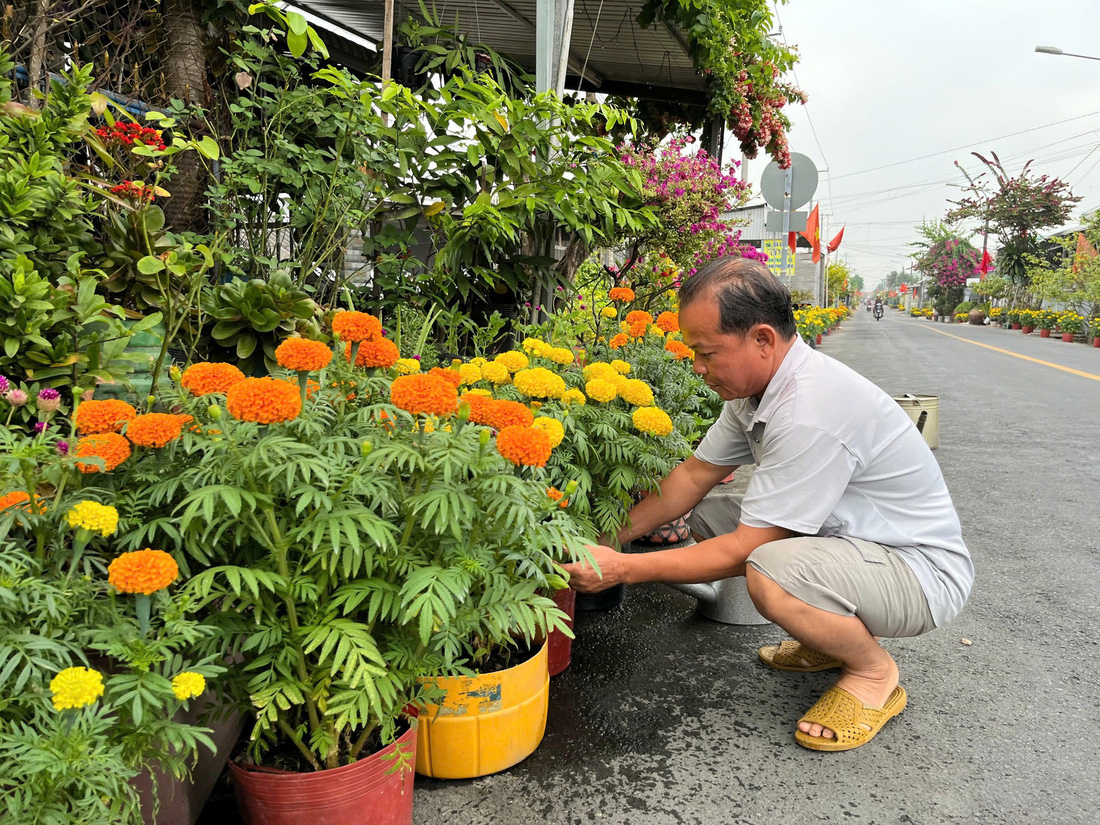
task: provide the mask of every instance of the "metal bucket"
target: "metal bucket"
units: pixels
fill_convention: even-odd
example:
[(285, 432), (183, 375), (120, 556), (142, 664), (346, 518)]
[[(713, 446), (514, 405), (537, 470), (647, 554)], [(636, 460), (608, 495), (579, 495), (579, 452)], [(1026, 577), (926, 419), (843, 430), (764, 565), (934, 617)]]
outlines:
[(938, 447), (939, 415), (939, 401), (938, 396), (930, 395), (916, 395), (907, 393), (900, 396), (893, 396), (893, 398), (909, 416), (923, 436), (930, 449), (934, 450)]

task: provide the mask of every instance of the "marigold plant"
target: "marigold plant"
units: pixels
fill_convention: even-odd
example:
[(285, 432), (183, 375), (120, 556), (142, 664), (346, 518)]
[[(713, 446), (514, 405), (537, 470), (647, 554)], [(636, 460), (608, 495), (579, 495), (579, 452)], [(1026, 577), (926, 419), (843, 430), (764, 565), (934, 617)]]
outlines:
[(614, 335), (609, 342), (609, 346), (613, 349), (617, 350), (628, 344), (630, 339), (625, 333), (619, 333)]
[(458, 399), (456, 387), (450, 382), (437, 375), (424, 374), (395, 377), (390, 388), (390, 400), (395, 406), (414, 415), (450, 415), (458, 409)]
[(483, 419), (475, 422), (500, 430), (508, 426), (519, 426), (528, 427), (533, 423), (534, 417), (533, 412), (527, 407), (521, 403), (503, 399), (494, 399), (484, 407)]
[(177, 675), (172, 679), (171, 688), (177, 699), (183, 701), (200, 696), (206, 689), (205, 677), (198, 673), (186, 671)]
[(295, 337), (284, 340), (275, 350), (275, 357), (278, 364), (288, 370), (299, 372), (314, 372), (325, 368), (330, 362), (333, 356), (332, 350), (326, 345), (319, 341)]
[(434, 375), (443, 379), (452, 384), (457, 389), (463, 382), (463, 377), (461, 371), (457, 369), (437, 367), (435, 367), (428, 371), (430, 375)]
[(124, 425), (137, 415), (135, 408), (124, 401), (113, 399), (105, 400), (87, 400), (79, 404), (74, 414), (74, 422), (79, 433), (87, 435), (111, 432), (117, 433), (121, 431)]
[(625, 322), (628, 326), (642, 325), (643, 329), (653, 322), (653, 316), (648, 312), (641, 310), (635, 310), (630, 312), (626, 315)]
[[(14, 491), (0, 497), (0, 512), (11, 507), (23, 505), (22, 509), (29, 512), (33, 509), (30, 505), (30, 496), (24, 491)], [(40, 510), (42, 506), (41, 501), (36, 495), (36, 504)]]
[(178, 414), (150, 413), (137, 416), (130, 421), (126, 428), (126, 437), (136, 446), (155, 448), (160, 448), (180, 437), (182, 430), (182, 423)]
[(601, 316), (605, 318), (615, 318), (619, 312), (613, 307), (611, 306), (607, 306), (602, 308), (600, 312)]
[(498, 355), (493, 361), (502, 364), (512, 373), (525, 369), (529, 366), (529, 359), (521, 352), (513, 350)]
[(609, 380), (602, 378), (594, 378), (586, 383), (585, 388), (585, 392), (589, 398), (599, 402), (606, 403), (615, 399), (618, 394), (614, 384)]
[(543, 467), (550, 458), (552, 451), (550, 436), (544, 430), (531, 426), (509, 425), (501, 429), (497, 436), (496, 446), (502, 456), (517, 466), (528, 466)]
[(583, 392), (578, 389), (568, 389), (562, 396), (560, 400), (562, 404), (568, 406), (573, 404), (584, 405), (586, 402), (586, 397)]
[(564, 366), (572, 364), (575, 359), (573, 352), (569, 348), (561, 347), (553, 347), (545, 354), (549, 359), (555, 363)]
[(674, 333), (679, 331), (678, 313), (674, 312), (666, 311), (659, 314), (655, 322), (655, 326), (666, 333)]
[(57, 710), (65, 710), (78, 709), (91, 704), (104, 695), (103, 675), (97, 671), (82, 667), (69, 667), (59, 672), (50, 682), (53, 706)]
[(380, 319), (370, 314), (356, 311), (342, 311), (335, 315), (332, 322), (332, 329), (342, 342), (353, 343), (373, 340), (382, 336), (382, 325)]
[(463, 384), (473, 384), (482, 380), (482, 373), (479, 366), (471, 363), (459, 365), (458, 370)]
[(196, 398), (213, 393), (226, 393), (231, 386), (245, 379), (244, 373), (233, 364), (214, 362), (201, 362), (192, 365), (183, 371), (180, 381), (181, 385)]
[(637, 379), (626, 379), (617, 390), (617, 395), (634, 406), (643, 407), (652, 405), (653, 401), (653, 393), (651, 388), (644, 381)]
[(614, 371), (622, 375), (628, 375), (631, 371), (631, 365), (626, 361), (615, 359), (610, 364)]
[(70, 526), (76, 529), (83, 529), (99, 534), (104, 537), (112, 536), (117, 529), (119, 518), (118, 511), (114, 507), (89, 500), (76, 503), (66, 514), (66, 518)]
[(395, 367), (399, 375), (408, 375), (418, 373), (422, 370), (420, 361), (414, 358), (400, 358), (395, 363)]
[(301, 412), (301, 395), (294, 385), (284, 380), (267, 377), (263, 378), (248, 378), (232, 386), (227, 393), (227, 408), (231, 416), (238, 420), (267, 424), (279, 423), (295, 419)]
[(665, 350), (672, 354), (678, 360), (690, 360), (694, 359), (694, 351), (688, 347), (680, 340), (668, 340), (665, 344)]
[(632, 413), (632, 420), (636, 429), (649, 434), (659, 436), (667, 436), (673, 432), (673, 423), (669, 415), (661, 409), (654, 407), (640, 407)]
[(536, 398), (560, 398), (566, 390), (565, 382), (561, 377), (552, 371), (544, 368), (537, 367), (520, 370), (514, 374), (513, 381), (516, 389), (525, 396)]
[[(130, 457), (132, 451), (129, 442), (121, 435), (111, 432), (86, 436), (78, 440), (74, 453), (77, 458), (100, 458), (105, 462), (102, 472), (111, 472)], [(97, 465), (78, 461), (76, 465), (78, 470), (84, 473), (96, 473), (101, 471)]]
[(635, 293), (632, 289), (624, 287), (615, 287), (610, 290), (608, 295), (609, 299), (615, 302), (630, 302), (635, 300)]
[(108, 568), (108, 580), (119, 592), (149, 595), (167, 587), (177, 579), (179, 574), (178, 565), (171, 555), (161, 550), (148, 549), (124, 553), (111, 562)]
[(511, 382), (511, 373), (505, 364), (494, 361), (481, 366), (481, 371), (484, 379), (496, 385), (503, 385)]
[[(400, 358), (400, 353), (396, 344), (391, 340), (384, 338), (362, 341), (355, 359), (355, 365), (359, 367), (388, 369), (394, 366)], [(345, 357), (350, 363), (352, 348), (352, 344), (348, 343), (345, 348)]]
[(539, 416), (534, 419), (532, 426), (547, 433), (550, 439), (551, 448), (555, 448), (559, 446), (564, 438), (564, 428), (561, 422), (554, 418), (547, 416)]

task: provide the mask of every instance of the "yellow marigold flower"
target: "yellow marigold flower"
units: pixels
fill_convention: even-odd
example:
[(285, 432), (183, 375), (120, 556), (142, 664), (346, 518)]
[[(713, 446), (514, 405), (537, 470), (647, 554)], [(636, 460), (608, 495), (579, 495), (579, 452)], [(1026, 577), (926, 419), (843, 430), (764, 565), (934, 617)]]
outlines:
[[(401, 356), (399, 350), (394, 342), (385, 338), (378, 338), (364, 341), (360, 344), (356, 358), (355, 365), (361, 367), (378, 367), (387, 369), (394, 366)], [(353, 344), (349, 343), (345, 348), (345, 359), (350, 361)]]
[(322, 342), (303, 338), (287, 338), (274, 350), (277, 363), (285, 369), (300, 372), (308, 372), (319, 371), (329, 364), (333, 356), (332, 350)]
[(119, 517), (117, 510), (113, 507), (89, 500), (78, 502), (65, 516), (70, 526), (74, 528), (82, 528), (92, 532), (96, 532), (105, 537), (112, 535), (117, 529)]
[(584, 405), (586, 402), (586, 396), (578, 389), (568, 389), (562, 396), (560, 400), (564, 405), (568, 406), (574, 404)]
[(205, 678), (200, 674), (193, 672), (181, 672), (172, 679), (171, 686), (173, 692), (177, 699), (184, 701), (201, 695), (206, 689)]
[(611, 306), (607, 306), (602, 309), (600, 313), (603, 317), (608, 318), (615, 318), (618, 314), (616, 309)]
[[(0, 512), (6, 509), (20, 505), (25, 505), (21, 508), (29, 513), (33, 510), (30, 504), (30, 497), (25, 491), (14, 491), (0, 497)], [(36, 495), (35, 500), (35, 504), (41, 513), (43, 505), (40, 498)]]
[(555, 448), (560, 445), (564, 437), (564, 428), (561, 422), (554, 418), (546, 416), (541, 416), (534, 419), (532, 426), (547, 433), (550, 439), (551, 448)]
[(399, 375), (407, 375), (419, 373), (421, 370), (421, 365), (420, 361), (414, 358), (401, 358), (396, 361), (394, 365)]
[(342, 342), (353, 342), (372, 341), (382, 335), (382, 323), (377, 317), (366, 313), (354, 311), (337, 312), (332, 321), (332, 329)]
[(481, 367), (481, 371), (484, 378), (494, 384), (499, 385), (510, 383), (511, 379), (511, 374), (506, 365), (497, 361), (485, 364)]
[(455, 412), (458, 407), (457, 391), (453, 384), (438, 375), (425, 374), (396, 377), (389, 388), (391, 401), (395, 406), (412, 414), (449, 415)]
[(513, 378), (516, 389), (525, 396), (536, 398), (560, 398), (566, 390), (565, 382), (560, 376), (548, 369), (535, 367), (518, 371)]
[(622, 386), (618, 388), (618, 395), (632, 405), (639, 407), (644, 407), (652, 405), (653, 401), (653, 394), (652, 390), (646, 382), (638, 379), (627, 379)]
[(596, 378), (601, 378), (607, 380), (618, 374), (616, 368), (610, 364), (605, 362), (594, 362), (585, 366), (582, 371), (582, 375), (586, 381)]
[(616, 302), (629, 302), (635, 300), (635, 294), (632, 289), (624, 287), (617, 287), (611, 289), (609, 292), (609, 299)]
[(671, 353), (678, 360), (690, 360), (694, 358), (694, 351), (678, 340), (668, 340), (665, 345), (665, 350)]
[(134, 418), (137, 413), (133, 406), (121, 400), (108, 399), (106, 400), (90, 400), (81, 402), (74, 412), (74, 422), (79, 433), (87, 435), (111, 432), (117, 433), (121, 431), (125, 423)]
[(495, 358), (495, 362), (503, 364), (508, 369), (510, 373), (514, 373), (520, 370), (526, 369), (529, 365), (529, 359), (523, 353), (513, 350), (499, 355)]
[(544, 430), (530, 426), (510, 425), (502, 428), (497, 435), (496, 446), (501, 455), (517, 466), (544, 466), (550, 457), (552, 450), (550, 437)]
[(553, 348), (548, 344), (540, 340), (532, 338), (526, 338), (522, 344), (522, 349), (526, 352), (531, 353), (538, 357), (544, 357)]
[[(90, 435), (78, 440), (74, 455), (78, 458), (94, 457), (103, 459), (105, 463), (104, 472), (111, 472), (131, 455), (131, 448), (129, 442), (122, 436), (116, 433), (110, 432)], [(84, 473), (95, 473), (100, 472), (100, 468), (93, 464), (78, 461), (76, 465), (78, 470)]]
[(587, 382), (585, 389), (587, 396), (597, 401), (606, 403), (614, 400), (617, 394), (614, 384), (607, 380), (602, 378), (596, 378)]
[(245, 378), (244, 373), (234, 365), (226, 363), (203, 363), (194, 364), (186, 369), (181, 375), (181, 385), (190, 392), (192, 396), (199, 397), (213, 393), (224, 393), (232, 386)]
[(463, 397), (472, 396), (492, 398), (492, 392), (487, 389), (475, 388), (473, 389), (467, 389)]
[(477, 383), (482, 380), (482, 373), (480, 368), (476, 365), (468, 363), (459, 366), (458, 370), (462, 379), (462, 383), (469, 384)]
[(631, 373), (631, 365), (625, 361), (616, 359), (611, 362), (611, 366), (620, 374), (625, 375)]
[(659, 329), (666, 333), (673, 333), (679, 331), (678, 313), (665, 311), (661, 313), (657, 318), (655, 324)]
[(564, 366), (574, 363), (574, 357), (573, 353), (570, 349), (562, 347), (554, 347), (549, 350), (547, 356), (551, 361)]
[(659, 436), (668, 436), (673, 430), (673, 425), (671, 419), (666, 412), (655, 407), (640, 407), (632, 413), (632, 422), (637, 429), (648, 434)]
[(126, 437), (136, 446), (159, 448), (178, 438), (181, 434), (182, 424), (179, 414), (151, 413), (137, 416), (128, 423), (126, 430)]
[(650, 327), (647, 334), (653, 337), (655, 337), (663, 340), (665, 336), (664, 332), (655, 326)]
[(104, 694), (103, 675), (97, 671), (82, 667), (70, 667), (59, 672), (50, 682), (52, 702), (56, 710), (65, 710), (82, 708), (93, 703)]
[(468, 362), (471, 364), (479, 367), (480, 368), (489, 363), (486, 358), (480, 357), (474, 357)]
[(619, 333), (612, 337), (608, 345), (613, 349), (618, 349), (629, 343), (629, 339), (627, 335), (622, 333)]
[[(436, 427), (431, 418), (425, 418), (422, 423), (424, 433), (432, 433), (436, 431)], [(452, 432), (452, 426), (449, 424), (445, 424), (441, 429), (445, 432)]]
[(149, 595), (168, 586), (178, 578), (179, 572), (177, 564), (171, 555), (161, 550), (148, 549), (124, 553), (111, 562), (108, 568), (108, 582), (121, 592)]
[(295, 419), (301, 412), (301, 396), (299, 390), (290, 382), (269, 378), (248, 378), (231, 386), (227, 393), (227, 407), (230, 415), (239, 420), (268, 424), (284, 422)]

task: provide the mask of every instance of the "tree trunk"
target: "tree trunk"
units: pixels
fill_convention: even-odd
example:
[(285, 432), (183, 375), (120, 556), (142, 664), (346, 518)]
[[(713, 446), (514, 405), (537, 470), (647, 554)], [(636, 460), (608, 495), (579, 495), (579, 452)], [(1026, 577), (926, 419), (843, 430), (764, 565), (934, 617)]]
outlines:
[[(40, 102), (34, 93), (39, 86), (45, 60), (46, 48), (46, 35), (48, 10), (48, 0), (38, 0), (35, 13), (30, 26), (32, 42), (27, 67), (29, 78), (27, 93), (27, 106), (36, 109), (40, 108)], [(48, 81), (44, 89), (49, 90)]]
[[(204, 32), (198, 0), (163, 0), (162, 18), (167, 44), (166, 69), (166, 90), (169, 96), (189, 104), (202, 105), (209, 109), (209, 100)], [(168, 187), (172, 195), (164, 209), (168, 225), (175, 231), (202, 231), (204, 223), (203, 205), (206, 176), (202, 160), (195, 151), (185, 151), (173, 157), (177, 170)], [(187, 124), (193, 127), (199, 123)]]

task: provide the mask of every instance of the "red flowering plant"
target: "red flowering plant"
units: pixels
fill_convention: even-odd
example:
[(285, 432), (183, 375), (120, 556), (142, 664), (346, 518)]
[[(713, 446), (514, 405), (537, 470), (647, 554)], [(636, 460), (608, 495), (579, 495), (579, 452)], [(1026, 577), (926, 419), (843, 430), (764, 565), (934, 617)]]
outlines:
[[(504, 653), (564, 626), (565, 617), (543, 593), (564, 583), (557, 561), (581, 558), (594, 534), (546, 496), (552, 438), (542, 429), (503, 410), (481, 424), (459, 397), (459, 371), (413, 372), (397, 361), (378, 319), (366, 313), (339, 313), (332, 319), (332, 345), (291, 338), (275, 352), (282, 370), (263, 378), (246, 378), (231, 367), (193, 365), (177, 377), (175, 394), (164, 399), (187, 420), (167, 447), (141, 446), (123, 469), (121, 516), (134, 527), (119, 542), (126, 550), (161, 547), (173, 549), (190, 578), (180, 588), (215, 630), (202, 652), (237, 659), (223, 683), (229, 699), (252, 719), (250, 756), (260, 764), (276, 753), (307, 771), (346, 765), (399, 737), (407, 705), (432, 700), (431, 676), (468, 673), (490, 656)], [(139, 430), (141, 442), (155, 444), (165, 436), (163, 421), (134, 417), (121, 431)]]

